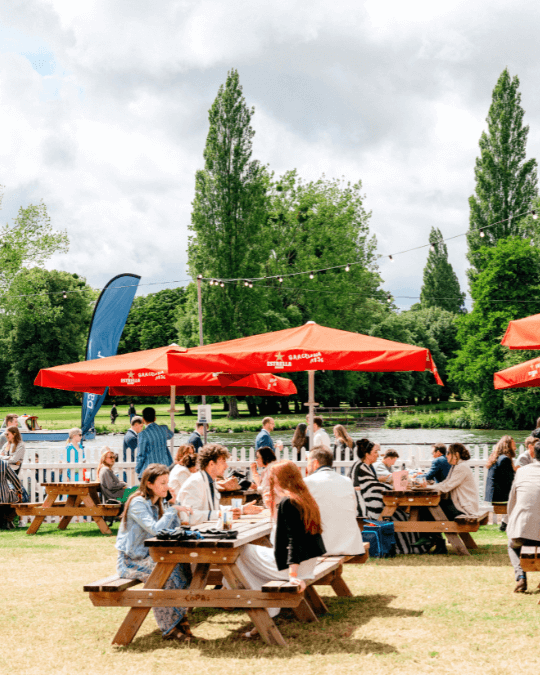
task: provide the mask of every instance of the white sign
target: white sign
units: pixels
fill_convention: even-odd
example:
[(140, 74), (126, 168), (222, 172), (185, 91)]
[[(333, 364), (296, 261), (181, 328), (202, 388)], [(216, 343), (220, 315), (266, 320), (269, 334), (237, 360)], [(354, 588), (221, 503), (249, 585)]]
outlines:
[(198, 423), (210, 424), (212, 420), (211, 405), (198, 405)]

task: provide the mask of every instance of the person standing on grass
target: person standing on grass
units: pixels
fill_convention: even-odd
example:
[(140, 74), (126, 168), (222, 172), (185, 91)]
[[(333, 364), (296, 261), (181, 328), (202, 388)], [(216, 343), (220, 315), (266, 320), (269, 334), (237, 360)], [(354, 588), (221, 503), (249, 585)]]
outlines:
[(130, 424), (132, 419), (132, 418), (137, 415), (135, 407), (132, 401), (130, 401), (128, 411), (128, 415), (130, 419)]
[(123, 462), (134, 462), (136, 458), (136, 453), (138, 445), (138, 437), (144, 427), (142, 418), (138, 416), (134, 416), (131, 420), (131, 426), (126, 433), (123, 440)]
[(515, 593), (521, 593), (527, 591), (527, 577), (520, 564), (521, 546), (531, 546), (540, 547), (540, 441), (534, 445), (534, 462), (520, 468), (516, 473), (510, 493), (507, 507), (508, 515), (507, 533), (508, 539), (508, 552), (510, 561), (514, 568), (516, 582)]
[[(117, 573), (121, 578), (136, 579), (146, 582), (154, 570), (157, 563), (151, 557), (145, 544), (145, 540), (156, 535), (160, 530), (174, 528), (180, 525), (178, 516), (180, 512), (190, 513), (191, 508), (175, 504), (169, 506), (165, 501), (168, 491), (169, 471), (167, 467), (159, 464), (151, 464), (144, 469), (139, 488), (127, 501), (117, 537), (116, 547), (118, 551), (117, 564)], [(153, 611), (164, 640), (184, 641), (193, 637), (186, 615), (186, 607), (154, 607)], [(191, 581), (191, 572), (190, 565), (176, 564), (163, 589), (186, 589)]]
[(536, 437), (530, 436), (526, 438), (524, 444), (525, 448), (524, 452), (519, 455), (516, 461), (516, 469), (527, 465), (533, 463), (535, 456), (534, 451), (534, 447), (537, 441)]
[(204, 431), (204, 424), (198, 422), (195, 429), (189, 438), (187, 443), (193, 446), (195, 453), (198, 453), (203, 446), (204, 445), (203, 441)]
[(156, 413), (155, 409), (151, 407), (143, 408), (142, 415), (146, 426), (140, 433), (138, 437), (138, 449), (136, 463), (136, 474), (140, 478), (145, 468), (151, 464), (163, 464), (168, 467), (173, 464), (173, 460), (167, 445), (167, 441), (173, 438), (173, 432), (165, 425), (160, 425), (156, 424)]
[(116, 402), (113, 402), (112, 407), (110, 413), (111, 424), (115, 425), (116, 418), (118, 417), (118, 413), (116, 405)]

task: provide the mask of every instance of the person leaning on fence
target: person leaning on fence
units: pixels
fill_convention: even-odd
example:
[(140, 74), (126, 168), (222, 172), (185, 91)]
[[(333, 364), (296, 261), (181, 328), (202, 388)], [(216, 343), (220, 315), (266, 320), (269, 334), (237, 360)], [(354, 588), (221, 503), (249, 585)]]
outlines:
[(510, 561), (514, 568), (515, 577), (517, 584), (513, 592), (525, 592), (527, 588), (527, 577), (520, 564), (521, 546), (531, 546), (540, 547), (540, 442), (537, 442), (534, 447), (535, 456), (533, 462), (519, 469), (516, 474), (511, 490), (507, 507), (508, 515), (507, 535), (508, 539), (508, 550)]
[(519, 455), (516, 461), (516, 470), (520, 468), (529, 464), (533, 463), (535, 456), (534, 447), (538, 439), (532, 436), (529, 436), (525, 439), (524, 444), (525, 448), (524, 452)]
[[(359, 511), (364, 517), (379, 521), (384, 508), (383, 495), (388, 491), (392, 490), (393, 486), (379, 481), (377, 474), (372, 465), (378, 460), (379, 446), (366, 439), (362, 439), (357, 442), (356, 449), (358, 460), (352, 467), (350, 476), (354, 487), (359, 495)], [(417, 543), (418, 539), (417, 533), (395, 532), (396, 553), (406, 554), (423, 552), (425, 548)], [(406, 521), (410, 516), (398, 507), (392, 516), (392, 520), (399, 521)]]
[[(318, 556), (326, 552), (322, 536), (321, 514), (317, 504), (307, 487), (296, 464), (291, 461), (283, 460), (272, 463), (269, 468), (270, 501), (272, 514), (276, 521), (274, 549), (251, 544), (244, 546), (236, 564), (252, 589), (259, 590), (270, 580), (287, 580), (299, 586), (300, 591), (306, 590), (305, 580), (312, 579)], [(274, 618), (279, 612), (280, 608), (269, 608), (267, 613)], [(253, 629), (242, 636), (250, 639), (257, 634), (257, 629)]]
[[(515, 474), (515, 468), (513, 460), (516, 456), (516, 444), (513, 438), (509, 435), (505, 435), (499, 440), (490, 456), (486, 465), (488, 470), (486, 482), (485, 501), (493, 503), (507, 503)], [(505, 531), (507, 526), (507, 514), (504, 514), (501, 519), (500, 531)]]
[(0, 459), (7, 462), (16, 474), (19, 474), (24, 460), (25, 452), (25, 445), (22, 439), (21, 435), (17, 426), (11, 426), (6, 429), (5, 435), (7, 443), (4, 446), (0, 454)]
[[(333, 431), (335, 441), (334, 458), (338, 461), (345, 461), (346, 453), (347, 448), (352, 450), (354, 446), (354, 442), (352, 438), (348, 433), (344, 426), (340, 424), (334, 426)], [(319, 445), (324, 446), (324, 443)]]
[[(165, 500), (168, 490), (169, 470), (165, 465), (151, 464), (144, 470), (138, 490), (128, 499), (117, 536), (116, 547), (118, 551), (117, 564), (117, 573), (121, 578), (136, 579), (146, 582), (156, 565), (144, 543), (150, 537), (154, 537), (160, 530), (179, 527), (178, 513), (183, 512), (190, 513), (189, 507), (178, 505), (167, 505)], [(157, 607), (153, 609), (155, 617), (164, 639), (184, 640), (192, 635), (186, 615), (186, 609), (181, 607)], [(190, 565), (177, 564), (165, 585), (164, 589), (183, 589), (188, 587), (191, 580)]]

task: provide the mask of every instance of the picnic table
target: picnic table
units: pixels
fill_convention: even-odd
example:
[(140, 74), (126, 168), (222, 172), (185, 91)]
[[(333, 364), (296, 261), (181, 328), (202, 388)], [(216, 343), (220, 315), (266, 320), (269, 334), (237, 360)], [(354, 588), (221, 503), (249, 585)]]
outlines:
[[(482, 515), (475, 518), (464, 517), (456, 521), (449, 520), (440, 506), (441, 493), (435, 491), (428, 488), (418, 489), (413, 488), (403, 491), (388, 491), (383, 496), (384, 508), (380, 518), (391, 518), (398, 507), (409, 512), (409, 521), (394, 521), (395, 532), (443, 533), (459, 555), (470, 555), (469, 550), (479, 548), (470, 533), (478, 531), (480, 525), (487, 523), (488, 513)], [(432, 514), (434, 520), (421, 520), (422, 509), (426, 509)]]
[[(317, 620), (316, 613), (327, 609), (313, 586), (303, 592), (286, 582), (270, 582), (261, 590), (252, 590), (236, 563), (243, 548), (248, 544), (271, 546), (269, 538), (274, 523), (267, 515), (259, 516), (244, 516), (233, 522), (233, 528), (239, 532), (237, 539), (213, 539), (178, 541), (152, 538), (145, 542), (152, 558), (157, 564), (143, 588), (134, 590), (130, 587), (142, 582), (115, 576), (84, 586), (95, 606), (130, 607), (128, 613), (113, 639), (113, 644), (128, 645), (134, 638), (151, 608), (163, 606), (229, 608), (237, 608), (246, 611), (266, 643), (284, 646), (286, 642), (266, 609), (274, 607), (291, 607), (300, 620)], [(352, 595), (341, 575), (343, 561), (366, 562), (367, 553), (363, 556), (335, 556), (322, 559), (315, 569), (315, 584), (331, 585), (338, 595), (347, 596)], [(190, 589), (167, 589), (163, 588), (177, 563), (191, 563), (194, 567)], [(231, 588), (205, 589), (210, 583), (220, 584), (223, 577)], [(198, 526), (199, 532), (216, 527), (216, 522), (207, 522)]]
[[(101, 504), (98, 492), (100, 482), (45, 482), (40, 484), (45, 488), (46, 498), (43, 503), (37, 503), (15, 504), (18, 516), (34, 516), (33, 521), (28, 529), (26, 534), (35, 534), (47, 516), (60, 516), (60, 521), (57, 529), (65, 530), (74, 516), (90, 516), (96, 523), (102, 533), (112, 535), (112, 532), (104, 520), (104, 517), (114, 517), (120, 513), (121, 507), (116, 505), (109, 505)], [(61, 501), (62, 495), (67, 497), (65, 501)]]

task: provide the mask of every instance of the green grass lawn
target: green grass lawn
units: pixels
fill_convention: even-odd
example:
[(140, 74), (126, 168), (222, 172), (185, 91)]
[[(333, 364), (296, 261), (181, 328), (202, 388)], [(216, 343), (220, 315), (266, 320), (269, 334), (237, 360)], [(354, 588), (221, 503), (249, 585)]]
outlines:
[[(2, 605), (2, 632), (4, 649), (0, 651), (0, 672), (30, 675), (66, 674), (167, 675), (180, 671), (187, 673), (250, 675), (254, 673), (306, 675), (316, 674), (334, 675), (366, 673), (377, 675), (422, 673), (490, 675), (507, 675), (511, 671), (534, 672), (540, 664), (538, 641), (540, 625), (539, 591), (513, 595), (513, 573), (506, 554), (506, 537), (494, 526), (486, 526), (474, 535), (479, 547), (470, 557), (446, 556), (403, 556), (382, 560), (372, 559), (362, 566), (347, 566), (344, 575), (355, 597), (338, 599), (327, 586), (321, 590), (331, 611), (316, 624), (299, 624), (289, 613), (276, 620), (289, 645), (285, 648), (271, 647), (258, 640), (246, 643), (237, 636), (250, 625), (247, 615), (240, 611), (196, 609), (191, 618), (195, 634), (207, 641), (188, 645), (167, 643), (161, 639), (152, 614), (148, 616), (130, 647), (113, 647), (110, 643), (127, 609), (94, 607), (82, 589), (83, 584), (115, 573), (114, 538), (101, 535), (94, 524), (75, 524), (62, 533), (53, 525), (44, 525), (34, 537), (27, 536), (24, 530), (0, 533), (0, 570), (5, 590)], [(534, 589), (540, 575), (529, 575), (529, 586)]]

